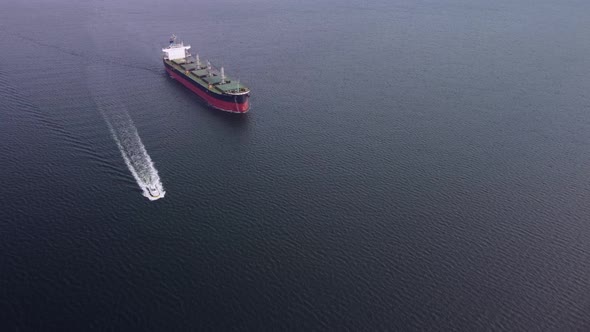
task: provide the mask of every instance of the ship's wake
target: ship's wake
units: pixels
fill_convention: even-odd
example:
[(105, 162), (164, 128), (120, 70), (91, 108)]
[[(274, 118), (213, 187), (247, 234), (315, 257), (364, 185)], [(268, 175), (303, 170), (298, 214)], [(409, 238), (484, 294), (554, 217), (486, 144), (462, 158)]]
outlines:
[[(144, 196), (153, 201), (165, 197), (165, 191), (157, 171), (139, 136), (136, 128), (131, 118), (125, 109), (121, 109), (116, 112), (111, 112), (101, 109), (101, 113), (122, 156), (129, 170), (135, 179), (142, 191)], [(156, 188), (155, 192), (150, 192), (148, 188)]]
[[(128, 83), (133, 81), (128, 78), (133, 72), (125, 72), (129, 75), (121, 75), (121, 69), (118, 65), (122, 62), (117, 60), (108, 62), (98, 61), (90, 61), (87, 67), (88, 87), (96, 105), (107, 125), (113, 139), (126, 165), (145, 197), (153, 201), (165, 196), (165, 191), (157, 170), (140, 137), (137, 129), (127, 109), (126, 101), (130, 91), (135, 88)], [(108, 48), (107, 41), (104, 39), (100, 29), (104, 24), (97, 22), (89, 22), (91, 29), (95, 33), (91, 36), (97, 50)]]

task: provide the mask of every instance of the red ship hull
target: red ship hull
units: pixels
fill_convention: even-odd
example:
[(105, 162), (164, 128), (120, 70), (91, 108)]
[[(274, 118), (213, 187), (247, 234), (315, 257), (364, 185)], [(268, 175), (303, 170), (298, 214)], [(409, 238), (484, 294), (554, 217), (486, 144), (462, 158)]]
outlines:
[(170, 76), (182, 84), (200, 97), (212, 107), (224, 111), (236, 113), (246, 113), (249, 109), (249, 100), (248, 96), (240, 96), (241, 102), (237, 102), (237, 97), (235, 101), (221, 100), (216, 94), (212, 93), (194, 85), (182, 75), (178, 73), (173, 69), (168, 66), (164, 66), (166, 70)]

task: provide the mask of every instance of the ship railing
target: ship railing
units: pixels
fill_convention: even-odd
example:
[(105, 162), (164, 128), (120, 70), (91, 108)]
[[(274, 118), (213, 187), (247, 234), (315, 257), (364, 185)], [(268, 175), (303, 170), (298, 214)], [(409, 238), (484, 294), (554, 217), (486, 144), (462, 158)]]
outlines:
[(248, 93), (249, 91), (250, 90), (243, 88), (238, 89), (240, 90), (231, 90), (227, 91), (228, 94), (237, 95), (243, 95)]

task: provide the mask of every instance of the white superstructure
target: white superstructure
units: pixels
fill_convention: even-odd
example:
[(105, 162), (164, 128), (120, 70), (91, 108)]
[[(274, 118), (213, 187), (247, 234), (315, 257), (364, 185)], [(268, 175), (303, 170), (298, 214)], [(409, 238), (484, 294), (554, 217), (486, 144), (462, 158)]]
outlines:
[(176, 37), (174, 34), (170, 39), (170, 43), (168, 47), (161, 50), (164, 52), (164, 58), (169, 60), (184, 59), (191, 54), (187, 51), (192, 47), (189, 45), (184, 46), (183, 42), (176, 43)]

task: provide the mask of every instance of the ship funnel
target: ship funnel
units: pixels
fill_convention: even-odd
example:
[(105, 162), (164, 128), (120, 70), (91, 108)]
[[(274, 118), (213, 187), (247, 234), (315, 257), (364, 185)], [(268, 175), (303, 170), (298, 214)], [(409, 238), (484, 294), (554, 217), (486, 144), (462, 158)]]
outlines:
[(222, 66), (220, 70), (221, 78), (221, 84), (225, 84), (226, 83), (225, 78), (224, 69)]

